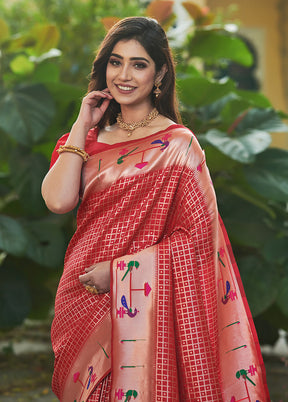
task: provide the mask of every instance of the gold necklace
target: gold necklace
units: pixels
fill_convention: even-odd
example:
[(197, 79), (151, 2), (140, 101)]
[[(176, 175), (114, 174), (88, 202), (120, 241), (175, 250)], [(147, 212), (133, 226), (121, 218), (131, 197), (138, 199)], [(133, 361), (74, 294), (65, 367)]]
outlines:
[(151, 122), (151, 121), (155, 119), (159, 114), (158, 110), (155, 107), (148, 115), (141, 120), (137, 122), (134, 122), (128, 123), (123, 120), (122, 115), (121, 113), (118, 114), (117, 119), (117, 123), (119, 127), (127, 131), (128, 131), (128, 137), (130, 137), (135, 129), (142, 127), (148, 126)]

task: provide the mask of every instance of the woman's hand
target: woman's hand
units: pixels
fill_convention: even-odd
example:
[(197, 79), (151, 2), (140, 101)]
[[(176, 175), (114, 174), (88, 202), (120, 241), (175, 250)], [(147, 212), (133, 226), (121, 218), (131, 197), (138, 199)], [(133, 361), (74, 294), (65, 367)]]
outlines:
[(79, 276), (80, 282), (85, 286), (91, 287), (96, 289), (97, 293), (104, 293), (109, 292), (110, 288), (110, 261), (105, 261), (93, 265), (85, 269), (85, 274)]
[(92, 91), (85, 96), (82, 101), (81, 107), (76, 121), (74, 124), (82, 126), (87, 133), (89, 130), (97, 125), (103, 116), (110, 102), (113, 98), (108, 89), (108, 87), (102, 91)]

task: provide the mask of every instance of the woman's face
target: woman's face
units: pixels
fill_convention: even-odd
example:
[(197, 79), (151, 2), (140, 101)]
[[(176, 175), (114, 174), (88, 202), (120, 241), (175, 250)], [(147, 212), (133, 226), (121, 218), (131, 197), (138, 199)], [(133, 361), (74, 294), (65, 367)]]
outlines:
[(151, 106), (152, 104), (151, 94), (156, 78), (156, 73), (155, 64), (142, 45), (137, 41), (132, 39), (130, 40), (121, 40), (114, 46), (107, 65), (106, 76), (107, 86), (115, 100), (121, 105), (130, 106)]

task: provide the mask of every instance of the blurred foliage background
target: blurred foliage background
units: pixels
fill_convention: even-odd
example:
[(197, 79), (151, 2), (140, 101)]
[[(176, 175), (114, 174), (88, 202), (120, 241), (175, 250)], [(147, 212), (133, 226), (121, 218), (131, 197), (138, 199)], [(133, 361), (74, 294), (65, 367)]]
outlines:
[(282, 120), (288, 117), (282, 112), (275, 110), (268, 99), (256, 90), (247, 90), (231, 73), (234, 66), (249, 69), (253, 64), (253, 57), (246, 43), (228, 23), (208, 9), (199, 7), (192, 1), (181, 2), (189, 16), (189, 23), (179, 24), (173, 12), (173, 1), (108, 0), (18, 0), (10, 1), (0, 0), (0, 227), (0, 329), (5, 330), (21, 324), (25, 318), (44, 319), (52, 309), (58, 280), (61, 275), (65, 250), (75, 227), (75, 212), (60, 216), (50, 213), (46, 208), (40, 194), (41, 181), (49, 168), (50, 155), (58, 138), (70, 129), (77, 115), (82, 97), (86, 91), (90, 69), (97, 48), (109, 27), (118, 19), (133, 15), (147, 15), (157, 18), (167, 32), (177, 63), (177, 82), (181, 111), (184, 123), (195, 133), (204, 148), (217, 194), (220, 211), (229, 233), (261, 342), (272, 343), (278, 338), (278, 328), (288, 329), (288, 214), (287, 210), (288, 190), (288, 151), (272, 148), (270, 132), (288, 131)]

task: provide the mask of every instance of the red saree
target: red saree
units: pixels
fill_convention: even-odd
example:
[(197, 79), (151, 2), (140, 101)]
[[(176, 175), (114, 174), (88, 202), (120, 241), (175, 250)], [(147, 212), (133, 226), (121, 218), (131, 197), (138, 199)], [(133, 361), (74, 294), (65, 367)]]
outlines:
[[(78, 211), (77, 229), (68, 247), (63, 273), (56, 296), (55, 317), (52, 328), (52, 339), (55, 355), (55, 369), (53, 379), (53, 390), (62, 402), (100, 401), (179, 402), (189, 401), (266, 402), (270, 400), (265, 377), (265, 372), (256, 333), (226, 232), (217, 211), (215, 195), (203, 153), (196, 139), (188, 129), (179, 125), (172, 125), (165, 130), (145, 138), (111, 146), (103, 146), (103, 150), (92, 156), (83, 168), (83, 198)], [(78, 278), (85, 268), (96, 262), (111, 260), (111, 294), (94, 295), (86, 291)]]

